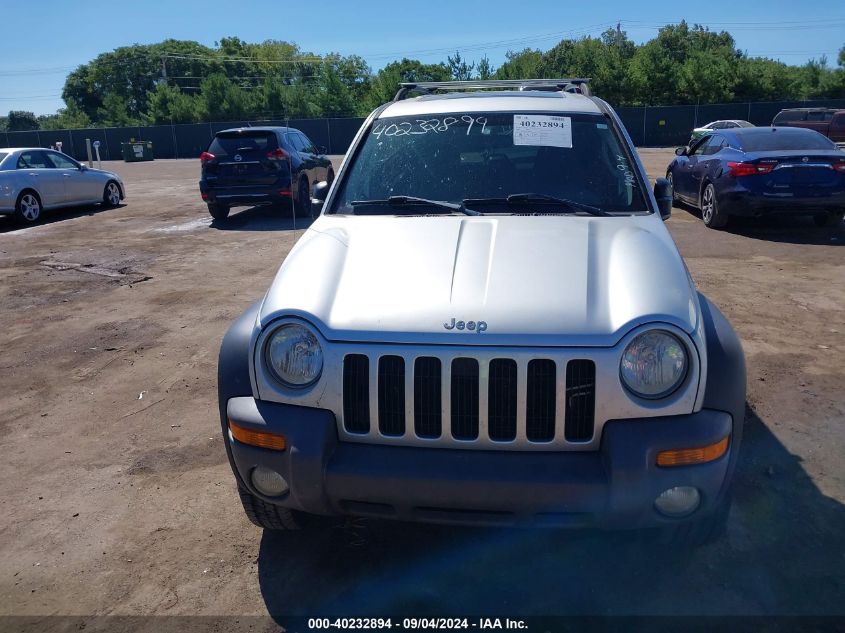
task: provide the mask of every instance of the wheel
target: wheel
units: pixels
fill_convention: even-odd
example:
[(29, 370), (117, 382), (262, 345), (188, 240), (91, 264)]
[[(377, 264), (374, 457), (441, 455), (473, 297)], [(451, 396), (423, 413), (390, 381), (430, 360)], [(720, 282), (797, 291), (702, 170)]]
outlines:
[(208, 210), (211, 216), (216, 220), (223, 220), (227, 218), (230, 210), (229, 206), (218, 204), (208, 204)]
[(701, 200), (700, 207), (704, 224), (710, 228), (717, 229), (726, 226), (728, 219), (727, 215), (720, 211), (715, 192), (715, 189), (712, 183), (708, 183), (705, 187), (701, 195)]
[(103, 205), (109, 207), (115, 207), (119, 205), (121, 196), (119, 185), (113, 181), (109, 181), (105, 187), (103, 195)]
[(331, 186), (334, 180), (335, 176), (334, 172), (332, 168), (329, 168), (327, 172), (326, 181), (329, 186)]
[(40, 199), (36, 193), (32, 191), (24, 191), (18, 198), (15, 209), (15, 214), (16, 218), (28, 223), (35, 223), (40, 219), (42, 208)]
[(845, 216), (845, 213), (841, 212), (833, 212), (829, 213), (820, 213), (813, 216), (814, 223), (819, 227), (835, 227), (840, 224)]
[(731, 499), (729, 496), (712, 514), (703, 519), (680, 524), (674, 527), (666, 528), (661, 535), (661, 541), (666, 544), (682, 548), (694, 548), (714, 542), (724, 536), (731, 505)]
[(321, 523), (325, 524), (326, 518), (270, 504), (250, 493), (239, 485), (238, 488), (239, 496), (246, 514), (250, 521), (259, 527), (269, 530), (289, 531), (306, 529), (313, 527), (319, 527)]
[(300, 182), (297, 193), (296, 204), (296, 213), (298, 217), (311, 217), (311, 202), (308, 182), (304, 177)]
[(672, 172), (667, 172), (666, 177), (670, 185), (672, 193), (672, 201), (674, 207), (679, 203), (679, 199), (675, 192), (673, 177)]

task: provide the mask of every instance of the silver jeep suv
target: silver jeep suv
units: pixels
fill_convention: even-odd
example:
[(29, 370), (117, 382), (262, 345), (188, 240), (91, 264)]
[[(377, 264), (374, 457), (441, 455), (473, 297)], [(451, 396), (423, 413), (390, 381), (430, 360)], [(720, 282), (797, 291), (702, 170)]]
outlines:
[(739, 340), (721, 313), (697, 290), (665, 226), (672, 200), (668, 183), (660, 178), (652, 191), (628, 134), (609, 104), (590, 95), (586, 79), (403, 84), (394, 101), (375, 110), (359, 130), (332, 186), (317, 185), (312, 203), (323, 211), (287, 256), (267, 294), (234, 323), (223, 342), (219, 362), (219, 406), (226, 447), (246, 513), (260, 527), (285, 530), (312, 524), (313, 515), (351, 515), (447, 523), (619, 528), (667, 527), (677, 537), (701, 543), (718, 535), (730, 505), (729, 487), (739, 448), (745, 404), (745, 367)]

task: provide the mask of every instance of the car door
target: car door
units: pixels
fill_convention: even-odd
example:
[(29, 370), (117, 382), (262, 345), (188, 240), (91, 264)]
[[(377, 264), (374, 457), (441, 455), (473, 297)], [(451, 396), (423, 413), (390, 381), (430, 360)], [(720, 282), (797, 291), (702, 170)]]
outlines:
[(311, 141), (302, 132), (297, 132), (298, 141), (301, 148), (300, 153), (304, 163), (303, 168), (307, 171), (309, 183), (313, 184), (321, 180), (319, 172), (319, 163), (316, 149)]
[(697, 197), (698, 193), (696, 189), (693, 195), (693, 184), (692, 173), (698, 163), (705, 146), (712, 135), (713, 134), (707, 134), (691, 146), (685, 155), (680, 157), (677, 162), (677, 167), (673, 173), (673, 182), (675, 190), (678, 196), (684, 199), (690, 200)]
[(44, 150), (25, 150), (19, 156), (16, 168), (19, 177), (19, 190), (30, 187), (37, 191), (41, 199), (42, 206), (46, 208), (62, 205), (66, 203), (64, 178), (48, 158)]
[(101, 179), (96, 172), (86, 169), (82, 169), (80, 164), (59, 152), (47, 151), (47, 155), (57, 171), (61, 174), (65, 184), (65, 203), (70, 204), (80, 204), (98, 201), (102, 198), (104, 186)]
[(726, 144), (725, 136), (719, 134), (711, 134), (697, 149), (696, 160), (690, 172), (691, 179), (690, 186), (690, 198), (696, 201), (700, 191), (705, 176), (714, 172), (714, 166), (718, 163), (719, 159), (716, 155)]
[(327, 180), (328, 172), (331, 162), (328, 157), (324, 154), (318, 146), (311, 141), (308, 137), (303, 134), (303, 137), (306, 144), (306, 148), (313, 160), (314, 164), (314, 178), (313, 182), (319, 182)]

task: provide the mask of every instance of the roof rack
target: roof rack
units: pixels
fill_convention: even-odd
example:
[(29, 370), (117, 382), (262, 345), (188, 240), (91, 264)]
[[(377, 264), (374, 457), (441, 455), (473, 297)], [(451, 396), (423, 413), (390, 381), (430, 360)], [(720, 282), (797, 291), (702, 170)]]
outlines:
[(521, 91), (528, 90), (574, 92), (590, 96), (589, 84), (590, 78), (559, 78), (555, 79), (529, 79), (507, 80), (479, 80), (457, 81), (406, 82), (400, 83), (401, 87), (392, 101), (399, 101), (405, 99), (410, 92), (421, 92), (425, 94), (430, 94), (440, 90), (472, 90), (494, 88), (514, 88)]

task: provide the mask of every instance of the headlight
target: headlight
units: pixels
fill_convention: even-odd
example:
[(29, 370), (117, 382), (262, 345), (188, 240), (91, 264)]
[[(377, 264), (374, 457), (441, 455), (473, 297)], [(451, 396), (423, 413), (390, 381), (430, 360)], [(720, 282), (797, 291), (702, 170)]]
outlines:
[(641, 398), (656, 399), (666, 397), (676, 390), (685, 378), (687, 369), (687, 360), (685, 346), (673, 335), (663, 330), (650, 330), (637, 335), (626, 347), (621, 360), (620, 371), (622, 382), (632, 392)]
[(265, 362), (272, 375), (283, 384), (292, 387), (304, 387), (313, 383), (320, 377), (323, 366), (323, 354), (319, 341), (313, 332), (305, 326), (293, 323), (283, 325), (276, 329), (268, 339), (265, 348)]

